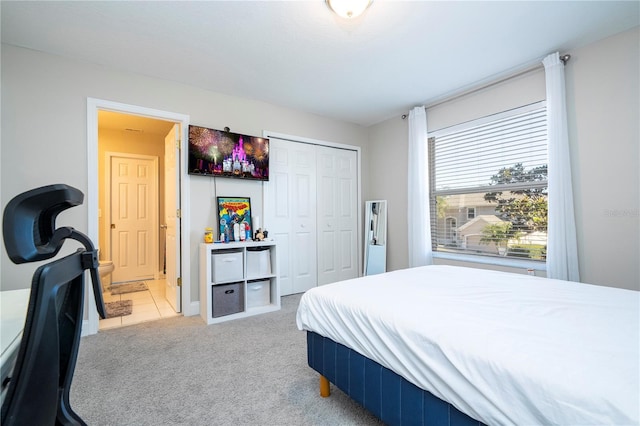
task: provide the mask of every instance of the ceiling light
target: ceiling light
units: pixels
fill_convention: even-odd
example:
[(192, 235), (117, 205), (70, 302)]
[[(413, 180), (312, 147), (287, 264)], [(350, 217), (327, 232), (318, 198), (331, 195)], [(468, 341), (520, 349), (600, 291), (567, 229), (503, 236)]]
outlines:
[(327, 5), (338, 15), (343, 18), (349, 19), (353, 19), (361, 15), (371, 4), (373, 0), (326, 0)]

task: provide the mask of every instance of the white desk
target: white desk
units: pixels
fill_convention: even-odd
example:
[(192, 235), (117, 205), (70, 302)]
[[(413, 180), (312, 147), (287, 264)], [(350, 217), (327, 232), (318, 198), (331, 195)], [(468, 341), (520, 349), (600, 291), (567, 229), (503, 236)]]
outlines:
[[(19, 348), (26, 316), (30, 292), (30, 289), (21, 289), (23, 290), (0, 291), (0, 343), (1, 347), (0, 364), (0, 378), (3, 383), (12, 370)], [(3, 385), (2, 392), (2, 397), (0, 400), (4, 400), (4, 393), (5, 389)]]

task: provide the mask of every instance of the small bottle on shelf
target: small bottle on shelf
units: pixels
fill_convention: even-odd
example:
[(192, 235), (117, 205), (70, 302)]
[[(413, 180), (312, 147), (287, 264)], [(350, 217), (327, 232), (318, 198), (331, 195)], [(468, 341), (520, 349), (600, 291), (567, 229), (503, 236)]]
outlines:
[(233, 232), (235, 242), (240, 240), (240, 227), (238, 223), (235, 223), (233, 226)]
[(240, 241), (244, 241), (246, 239), (246, 235), (245, 224), (243, 223), (241, 223), (239, 227), (239, 237)]
[(208, 227), (206, 228), (205, 229), (204, 238), (204, 242), (207, 243), (213, 243), (213, 232), (212, 228)]

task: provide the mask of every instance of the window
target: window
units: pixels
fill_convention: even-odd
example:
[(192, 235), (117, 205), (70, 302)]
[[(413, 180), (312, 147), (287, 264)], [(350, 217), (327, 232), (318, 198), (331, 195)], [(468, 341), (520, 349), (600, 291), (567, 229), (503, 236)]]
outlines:
[(475, 207), (467, 207), (467, 219), (474, 219), (476, 214), (476, 210)]
[(432, 240), (434, 252), (442, 252), (545, 261), (546, 252), (547, 226), (547, 140), (546, 109), (544, 101), (434, 132), (429, 140), (430, 176), (430, 193)]

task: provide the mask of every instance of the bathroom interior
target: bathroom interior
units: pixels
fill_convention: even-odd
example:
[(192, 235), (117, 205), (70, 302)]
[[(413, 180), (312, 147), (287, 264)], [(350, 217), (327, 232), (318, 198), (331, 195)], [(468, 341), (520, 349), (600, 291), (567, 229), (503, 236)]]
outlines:
[[(99, 257), (100, 263), (99, 270), (103, 291), (103, 298), (110, 314), (108, 318), (99, 320), (99, 331), (178, 315), (165, 297), (164, 266), (165, 262), (164, 243), (164, 163), (165, 137), (172, 128), (175, 123), (145, 117), (110, 111), (98, 111), (98, 155), (100, 160), (98, 170), (99, 205), (98, 214), (99, 231), (98, 235)], [(111, 255), (110, 233), (115, 225), (107, 223), (108, 209), (112, 208), (109, 197), (109, 178), (110, 156), (115, 154), (120, 155), (143, 156), (147, 158), (157, 157), (157, 205), (158, 241), (157, 250), (150, 249), (157, 253), (156, 263), (158, 267), (143, 279), (118, 272), (117, 267)], [(123, 284), (130, 284), (127, 290)]]

